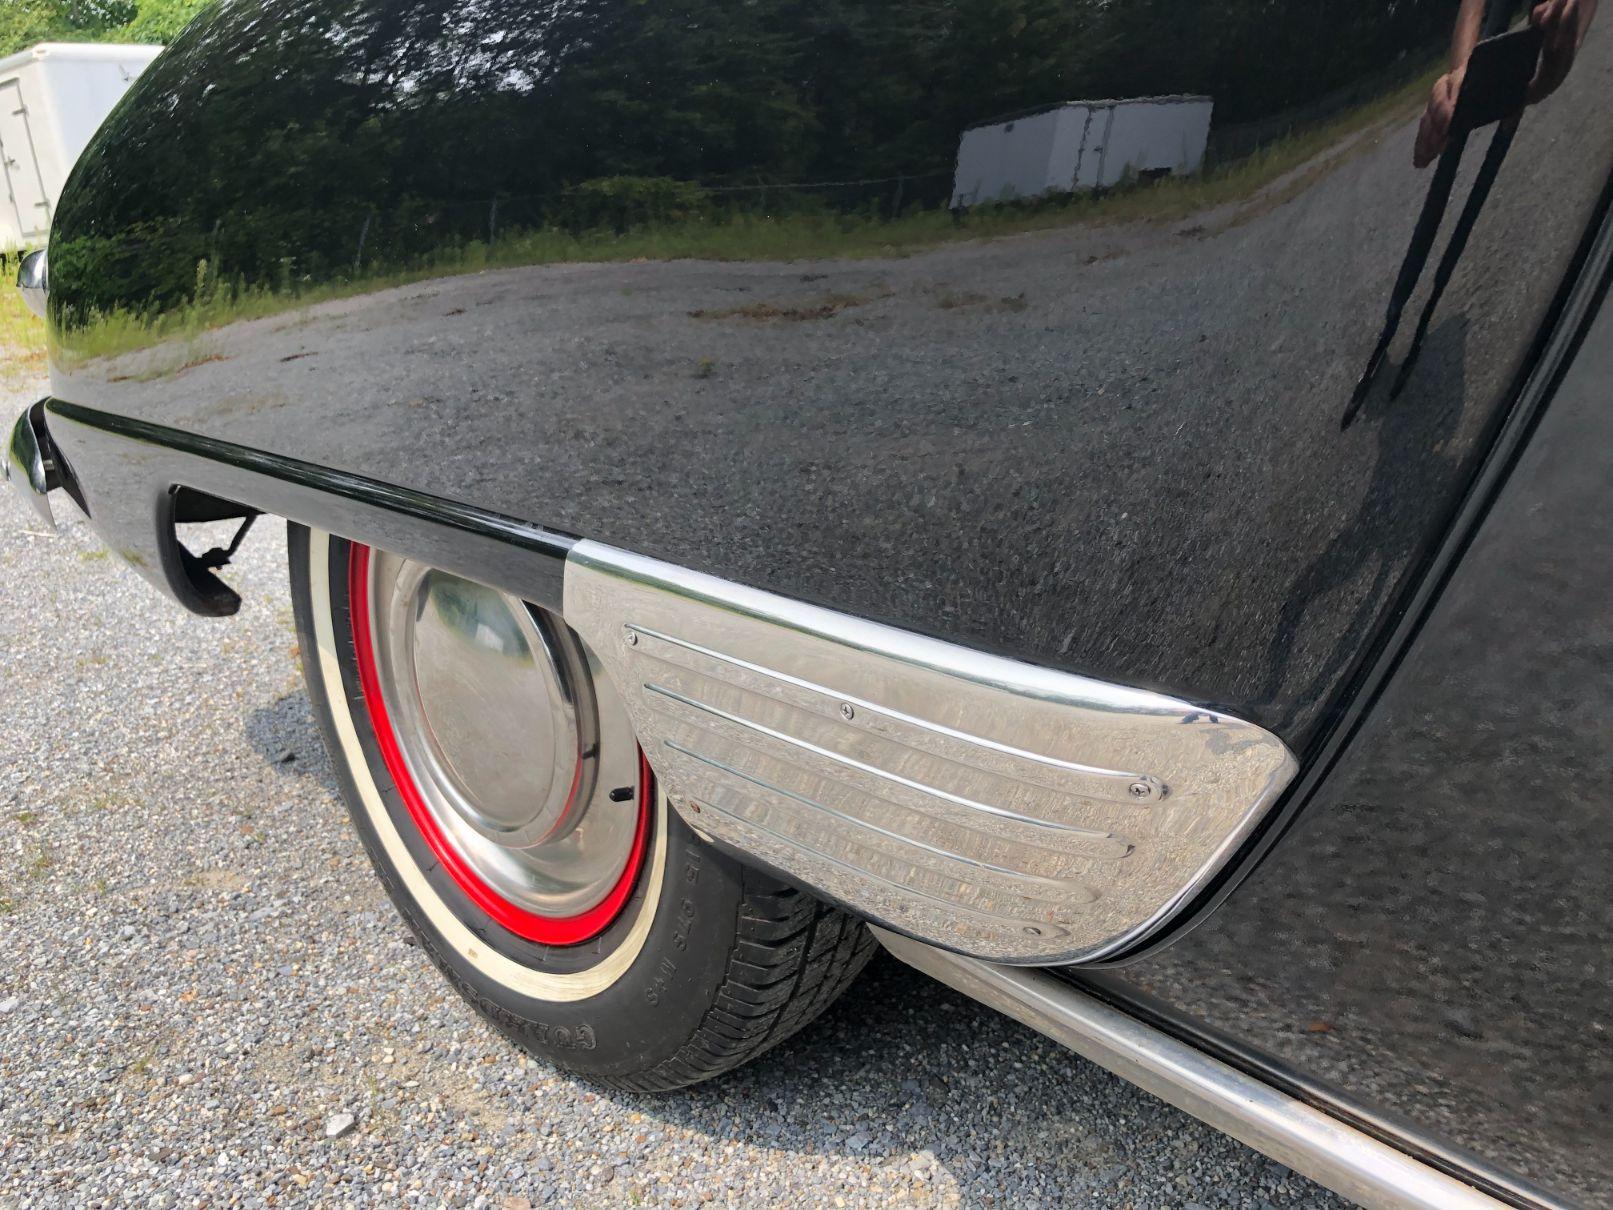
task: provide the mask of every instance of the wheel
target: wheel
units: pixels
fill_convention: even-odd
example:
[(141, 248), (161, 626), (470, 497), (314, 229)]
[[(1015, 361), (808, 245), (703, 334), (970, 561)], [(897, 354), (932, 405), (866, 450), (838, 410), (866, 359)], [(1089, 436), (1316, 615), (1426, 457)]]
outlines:
[(754, 1057), (810, 1022), (846, 988), (874, 951), (873, 937), (860, 921), (712, 849), (667, 808), (620, 701), (592, 654), (558, 616), (471, 581), (294, 524), (290, 528), (291, 583), (305, 679), (356, 829), (393, 902), (427, 954), (485, 1017), (526, 1049), (600, 1083), (641, 1091), (665, 1090), (707, 1079)]

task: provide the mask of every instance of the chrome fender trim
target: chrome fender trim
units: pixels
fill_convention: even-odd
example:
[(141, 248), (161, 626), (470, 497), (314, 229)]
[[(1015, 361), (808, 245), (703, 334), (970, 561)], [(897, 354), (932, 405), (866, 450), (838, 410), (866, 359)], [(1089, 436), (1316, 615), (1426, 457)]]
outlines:
[(1294, 1098), (1044, 972), (1014, 969), (963, 957), (876, 928), (876, 937), (898, 959), (1066, 1046), (1078, 1054), (1268, 1156), (1363, 1206), (1447, 1210), (1500, 1206), (1505, 1204), (1331, 1115)]
[(697, 831), (754, 857), (860, 913), (901, 933), (992, 961), (1020, 965), (1098, 960), (1151, 933), (1208, 883), (1276, 800), (1298, 767), (1282, 741), (1258, 726), (1172, 698), (997, 657), (734, 584), (586, 540), (569, 551), (564, 578), (564, 616), (591, 646), (621, 690), (645, 751), (681, 814)]

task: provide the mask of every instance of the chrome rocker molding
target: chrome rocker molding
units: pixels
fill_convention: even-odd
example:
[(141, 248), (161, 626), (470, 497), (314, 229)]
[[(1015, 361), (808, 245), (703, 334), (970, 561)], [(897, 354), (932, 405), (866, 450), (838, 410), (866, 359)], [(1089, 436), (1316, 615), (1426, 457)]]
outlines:
[(982, 962), (876, 929), (877, 938), (896, 958), (1070, 1048), (1078, 1054), (1298, 1172), (1366, 1207), (1419, 1207), (1437, 1210), (1501, 1206), (1505, 1204), (1328, 1114), (1274, 1088), (1044, 972), (1021, 970)]
[(1210, 881), (1293, 779), (1298, 764), (1279, 739), (1254, 725), (1168, 697), (992, 656), (723, 581), (585, 540), (569, 551), (564, 580), (564, 616), (592, 647), (623, 694), (643, 747), (680, 813), (699, 833), (758, 859), (880, 924), (950, 949), (1012, 965), (1095, 961), (1149, 934)]

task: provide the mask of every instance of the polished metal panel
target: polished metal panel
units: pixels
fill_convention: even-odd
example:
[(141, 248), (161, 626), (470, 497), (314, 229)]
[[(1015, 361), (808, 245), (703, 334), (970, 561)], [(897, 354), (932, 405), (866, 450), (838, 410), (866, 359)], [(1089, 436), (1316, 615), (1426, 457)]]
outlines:
[(585, 540), (567, 556), (564, 615), (594, 648), (620, 689), (646, 752), (683, 816), (698, 830), (757, 857), (893, 928), (966, 952), (1016, 964), (1093, 959), (1148, 932), (1209, 880), (1270, 807), (1298, 767), (1280, 740), (1246, 721), (1164, 696), (1019, 663), (724, 582)]
[(13, 424), (7, 437), (3, 462), (5, 477), (46, 527), (54, 533), (56, 526), (48, 494), (53, 485), (44, 445), (40, 405), (36, 403), (19, 415)]
[(1613, 1052), (1608, 1045), (1613, 988), (1613, 413), (1613, 309), (1605, 300), (1528, 445), (1386, 690), (1291, 831), (1241, 888), (1191, 934), (1114, 976), (1271, 1059), (1523, 1176), (1573, 1205), (1613, 1204)]
[(48, 250), (41, 249), (24, 256), (19, 267), (17, 286), (28, 308), (37, 316), (43, 317), (46, 313), (48, 290)]
[(876, 936), (895, 957), (1067, 1046), (1080, 1055), (1365, 1207), (1438, 1210), (1500, 1206), (1504, 1204), (1318, 1109), (1304, 1103), (1120, 1011), (1045, 972), (1014, 969), (954, 954), (877, 929)]

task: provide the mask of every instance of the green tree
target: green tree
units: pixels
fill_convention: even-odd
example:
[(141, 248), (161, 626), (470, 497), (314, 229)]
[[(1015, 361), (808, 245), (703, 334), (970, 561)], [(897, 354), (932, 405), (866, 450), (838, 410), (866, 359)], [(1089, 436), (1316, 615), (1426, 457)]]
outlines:
[(94, 41), (166, 43), (213, 0), (3, 0), (0, 4), (0, 58), (43, 41)]

